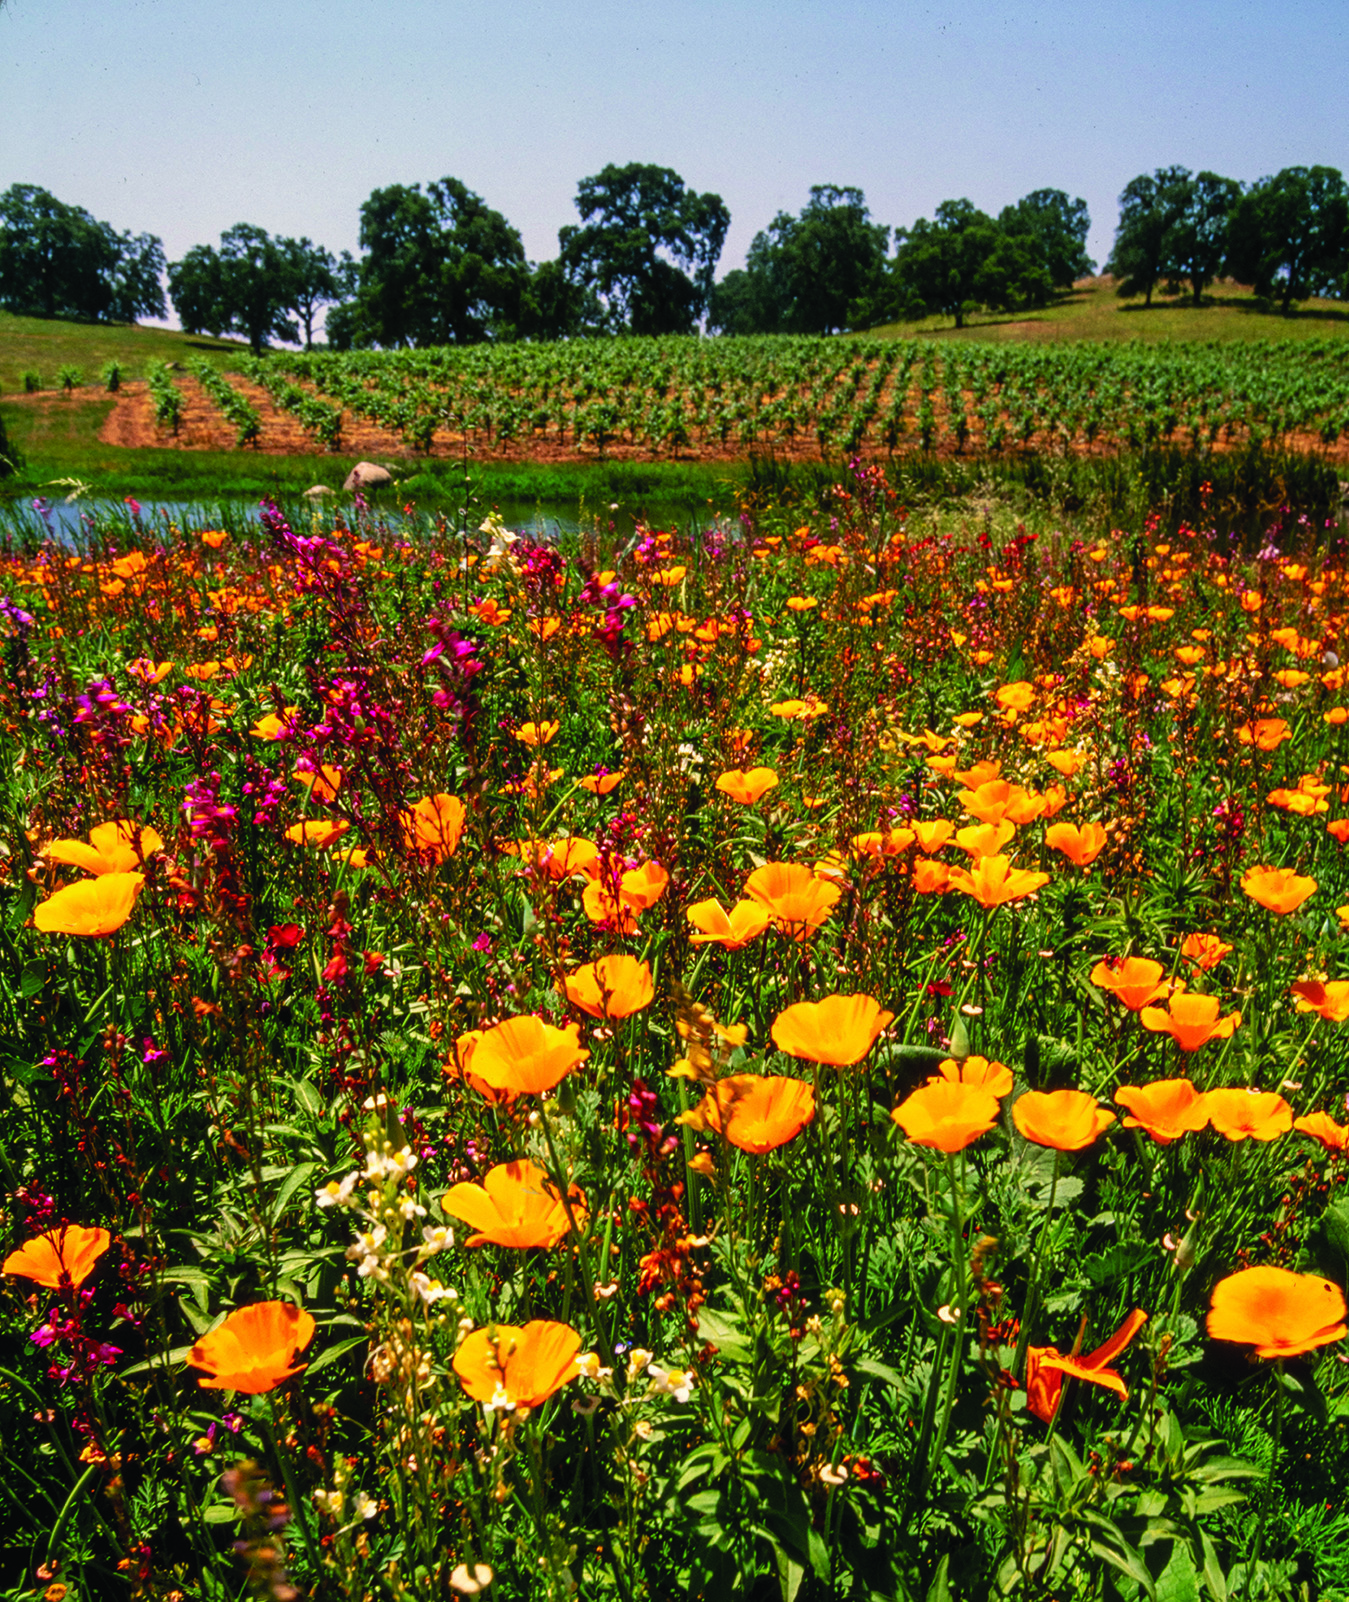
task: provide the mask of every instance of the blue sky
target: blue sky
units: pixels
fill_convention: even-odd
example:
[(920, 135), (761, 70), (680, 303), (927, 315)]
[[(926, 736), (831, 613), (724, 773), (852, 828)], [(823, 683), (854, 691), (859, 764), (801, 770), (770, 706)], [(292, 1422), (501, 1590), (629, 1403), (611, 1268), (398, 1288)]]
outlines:
[(1349, 170), (1349, 2), (1339, 0), (1047, 3), (767, 0), (495, 0), (231, 0), (8, 0), (0, 8), (0, 187), (30, 181), (122, 228), (159, 233), (171, 261), (238, 221), (356, 251), (361, 202), (380, 185), (458, 176), (519, 228), (532, 260), (554, 256), (558, 227), (573, 220), (576, 181), (611, 162), (647, 161), (674, 168), (692, 188), (720, 193), (733, 215), (720, 272), (740, 264), (753, 235), (780, 209), (799, 211), (813, 182), (860, 186), (877, 221), (903, 225), (960, 195), (993, 212), (1038, 187), (1058, 187), (1089, 202), (1092, 253), (1100, 262), (1110, 251), (1119, 191), (1133, 175), (1173, 162), (1250, 181), (1287, 165), (1322, 163)]

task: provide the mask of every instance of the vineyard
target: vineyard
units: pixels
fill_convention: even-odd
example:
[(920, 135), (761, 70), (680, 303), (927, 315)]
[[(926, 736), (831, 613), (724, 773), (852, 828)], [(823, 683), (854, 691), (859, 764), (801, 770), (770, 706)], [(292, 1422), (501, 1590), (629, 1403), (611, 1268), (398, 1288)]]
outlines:
[[(1349, 346), (1340, 340), (1172, 346), (978, 345), (935, 347), (931, 342), (767, 337), (739, 339), (660, 339), (348, 353), (283, 353), (236, 359), (237, 374), (227, 380), (202, 360), (190, 364), (216, 421), (195, 434), (172, 431), (173, 404), (162, 392), (166, 373), (158, 369), (148, 399), (132, 390), (109, 422), (104, 438), (120, 443), (170, 443), (293, 452), (297, 433), (311, 450), (404, 452), (423, 456), (471, 454), (504, 460), (579, 457), (731, 459), (768, 451), (793, 460), (924, 452), (1000, 456), (1039, 451), (1094, 454), (1167, 445), (1198, 450), (1265, 445), (1349, 455)], [(135, 407), (142, 408), (143, 428), (127, 433)]]

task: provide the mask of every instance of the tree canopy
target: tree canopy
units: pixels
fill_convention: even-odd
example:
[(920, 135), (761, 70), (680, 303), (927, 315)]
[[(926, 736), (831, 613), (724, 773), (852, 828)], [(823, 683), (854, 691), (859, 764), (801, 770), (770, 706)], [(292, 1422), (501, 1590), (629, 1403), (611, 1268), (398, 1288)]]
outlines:
[(1041, 188), (1004, 209), (998, 216), (998, 225), (1006, 235), (1033, 240), (1040, 250), (1044, 267), (1054, 288), (1070, 290), (1078, 279), (1094, 272), (1094, 262), (1085, 249), (1090, 220), (1086, 202), (1080, 198), (1070, 200), (1065, 191)]
[(286, 240), (276, 239), (257, 226), (241, 222), (222, 233), (219, 251), (210, 246), (196, 246), (169, 268), (170, 296), (185, 331), (218, 334), (234, 332), (244, 335), (255, 354), (274, 338), (294, 343), (298, 332), (289, 315), (295, 299)]
[(693, 333), (707, 308), (715, 270), (730, 222), (730, 213), (719, 195), (694, 193), (674, 170), (635, 162), (623, 167), (608, 165), (598, 174), (580, 181), (575, 202), (583, 224), (565, 226), (559, 233), (559, 259), (574, 281), (598, 297), (607, 331), (639, 334)]
[(164, 316), (165, 304), (161, 278), (165, 263), (161, 240), (151, 234), (120, 233), (83, 209), (65, 204), (36, 185), (16, 184), (0, 196), (0, 304), (18, 314), (86, 320), (132, 322), (143, 316)]
[(1025, 233), (1008, 233), (991, 217), (979, 210), (967, 199), (942, 201), (931, 220), (919, 219), (912, 228), (900, 231), (893, 267), (893, 305), (905, 315), (940, 313), (952, 316), (959, 328), (972, 308), (982, 305), (998, 310), (1021, 310), (1048, 304), (1053, 286), (1038, 237)]
[(1343, 175), (1334, 167), (1290, 167), (1253, 185), (1236, 204), (1231, 217), (1228, 238), (1228, 271), (1253, 285), (1257, 293), (1279, 299), (1286, 313), (1294, 300), (1310, 296), (1343, 294), (1349, 251), (1349, 195)]

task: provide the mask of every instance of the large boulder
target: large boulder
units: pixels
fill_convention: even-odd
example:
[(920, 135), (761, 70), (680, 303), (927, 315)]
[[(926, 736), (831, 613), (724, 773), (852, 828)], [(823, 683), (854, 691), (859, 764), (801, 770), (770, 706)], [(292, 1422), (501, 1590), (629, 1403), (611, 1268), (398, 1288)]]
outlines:
[(345, 492), (386, 487), (393, 482), (392, 475), (386, 468), (366, 461), (357, 463), (347, 476), (343, 486)]
[(317, 500), (331, 496), (336, 492), (328, 485), (315, 485), (304, 492), (304, 497), (313, 500)]

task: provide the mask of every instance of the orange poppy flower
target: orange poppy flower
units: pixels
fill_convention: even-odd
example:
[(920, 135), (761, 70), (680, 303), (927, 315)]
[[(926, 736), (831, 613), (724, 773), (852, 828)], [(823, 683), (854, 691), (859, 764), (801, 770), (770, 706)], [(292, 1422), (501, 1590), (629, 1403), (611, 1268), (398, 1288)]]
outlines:
[[(550, 1248), (562, 1240), (572, 1228), (565, 1204), (542, 1170), (526, 1158), (516, 1162), (496, 1165), (486, 1173), (482, 1184), (460, 1183), (452, 1186), (440, 1202), (445, 1212), (473, 1226), (478, 1232), (467, 1239), (469, 1248), (489, 1243), (511, 1248)], [(574, 1185), (569, 1198), (579, 1225), (585, 1219), (584, 1196)]]
[(853, 836), (850, 843), (853, 851), (859, 858), (868, 858), (877, 862), (896, 857), (906, 851), (914, 844), (916, 837), (915, 832), (908, 828), (899, 827), (883, 832), (879, 831), (867, 832)]
[(602, 775), (585, 775), (577, 781), (580, 787), (598, 796), (607, 795), (620, 784), (625, 776), (625, 770), (618, 770)]
[(1346, 1303), (1341, 1289), (1329, 1280), (1272, 1266), (1261, 1266), (1240, 1270), (1214, 1285), (1206, 1327), (1211, 1338), (1254, 1347), (1257, 1357), (1278, 1359), (1300, 1355), (1343, 1338), (1346, 1333)]
[(591, 841), (578, 837), (562, 837), (551, 841), (525, 840), (504, 843), (503, 849), (519, 856), (524, 864), (538, 872), (545, 873), (552, 881), (559, 882), (578, 872), (589, 875), (595, 871), (599, 856), (598, 847)]
[(994, 1127), (1000, 1114), (1000, 1103), (986, 1085), (934, 1078), (910, 1094), (890, 1115), (912, 1143), (933, 1148), (949, 1154), (960, 1151)]
[(1340, 1126), (1323, 1111), (1293, 1120), (1293, 1129), (1320, 1143), (1326, 1151), (1341, 1155), (1349, 1149), (1349, 1126)]
[(1092, 1145), (1115, 1120), (1115, 1115), (1097, 1104), (1094, 1097), (1077, 1090), (1060, 1090), (1049, 1092), (1027, 1091), (1013, 1103), (1012, 1112), (1015, 1125), (1026, 1140), (1060, 1151), (1076, 1151)]
[(689, 936), (692, 944), (718, 943), (726, 950), (740, 949), (762, 934), (768, 925), (770, 916), (767, 908), (751, 900), (741, 900), (727, 912), (715, 897), (685, 907), (685, 917), (698, 932)]
[(1049, 882), (1049, 874), (1012, 868), (1009, 858), (1003, 855), (981, 857), (970, 872), (954, 867), (950, 875), (951, 887), (972, 897), (982, 906), (990, 910), (1002, 905), (1021, 900), (1037, 891)]
[(625, 1018), (649, 1005), (654, 996), (654, 985), (649, 965), (629, 955), (610, 955), (579, 968), (564, 978), (562, 987), (569, 1002), (592, 1017), (613, 1020)]
[(495, 1104), (507, 1103), (513, 1100), (515, 1093), (509, 1089), (494, 1087), (472, 1071), (472, 1059), (478, 1043), (482, 1038), (484, 1030), (472, 1030), (457, 1036), (452, 1054), (443, 1063), (443, 1073), (448, 1080), (458, 1080), (468, 1085), (490, 1103)]
[(747, 805), (755, 803), (765, 794), (779, 785), (778, 775), (773, 769), (761, 766), (746, 770), (736, 769), (723, 773), (716, 781), (716, 788), (736, 802)]
[(188, 1365), (203, 1371), (198, 1383), (204, 1388), (230, 1389), (250, 1394), (268, 1393), (303, 1369), (294, 1362), (297, 1355), (308, 1347), (316, 1329), (314, 1317), (293, 1304), (271, 1301), (248, 1305), (231, 1313), (218, 1327), (196, 1341), (187, 1358)]
[(1000, 777), (1001, 763), (995, 759), (984, 759), (965, 770), (953, 769), (952, 777), (969, 790), (977, 790), (984, 784)]
[(127, 819), (99, 824), (89, 831), (89, 843), (70, 839), (60, 839), (52, 842), (41, 852), (48, 860), (79, 867), (96, 876), (137, 871), (150, 855), (163, 850), (163, 840), (152, 827), (140, 827)]
[(1099, 822), (1091, 821), (1080, 827), (1065, 823), (1054, 823), (1046, 829), (1044, 838), (1047, 846), (1061, 852), (1079, 867), (1087, 867), (1099, 856), (1108, 841), (1104, 827)]
[(1262, 1092), (1242, 1087), (1225, 1087), (1208, 1091), (1203, 1098), (1208, 1117), (1215, 1129), (1230, 1141), (1252, 1138), (1264, 1143), (1289, 1132), (1293, 1124), (1293, 1110), (1283, 1097), (1274, 1092)]
[(579, 1027), (570, 1024), (560, 1029), (547, 1024), (530, 1014), (508, 1019), (483, 1033), (471, 1052), (471, 1072), (494, 1089), (520, 1094), (543, 1094), (554, 1088), (569, 1072), (590, 1056), (579, 1044)]
[(404, 847), (424, 862), (439, 864), (453, 856), (459, 844), (466, 816), (464, 804), (456, 797), (443, 792), (416, 801), (411, 809), (399, 814)]
[(1294, 983), (1290, 989), (1297, 998), (1296, 1009), (1300, 1012), (1315, 1012), (1327, 1021), (1341, 1022), (1349, 1017), (1349, 981), (1334, 981), (1303, 980)]
[(1233, 950), (1232, 945), (1221, 940), (1216, 934), (1195, 932), (1187, 936), (1179, 948), (1181, 955), (1191, 961), (1202, 971), (1210, 971)]
[(1074, 751), (1063, 749), (1046, 753), (1046, 761), (1064, 777), (1069, 779), (1073, 778), (1086, 761), (1086, 756)]
[(999, 688), (995, 693), (994, 699), (999, 707), (1005, 710), (1020, 712), (1027, 710), (1034, 700), (1035, 690), (1034, 685), (1027, 681), (1015, 681)]
[(106, 872), (93, 879), (83, 880), (59, 890), (37, 906), (34, 912), (34, 927), (43, 932), (93, 937), (100, 937), (114, 934), (129, 918), (144, 883), (144, 875), (138, 872)]
[(960, 792), (955, 799), (970, 815), (985, 823), (995, 825), (1007, 820), (1017, 826), (1033, 821), (1043, 810), (1043, 801), (1020, 786), (1001, 779), (993, 779), (972, 790)]
[(658, 862), (649, 861), (636, 868), (625, 871), (619, 876), (616, 895), (607, 878), (596, 876), (583, 891), (583, 908), (592, 922), (599, 924), (609, 924), (621, 934), (635, 934), (639, 914), (660, 900), (669, 882), (668, 874)]
[(1188, 1078), (1156, 1081), (1142, 1087), (1124, 1086), (1117, 1089), (1114, 1100), (1131, 1113), (1123, 1121), (1124, 1127), (1144, 1129), (1158, 1144), (1169, 1144), (1185, 1133), (1201, 1131), (1209, 1121), (1208, 1103)]
[(331, 845), (349, 831), (350, 823), (342, 818), (308, 820), (292, 826), (285, 831), (285, 838), (292, 843), (321, 849)]
[(939, 1064), (939, 1074), (928, 1079), (928, 1084), (940, 1080), (979, 1086), (998, 1098), (1008, 1095), (1014, 1087), (1014, 1077), (1011, 1070), (999, 1061), (991, 1061), (981, 1056), (973, 1055), (959, 1061), (950, 1057)]
[(1241, 888), (1251, 899), (1277, 915), (1290, 914), (1303, 904), (1318, 888), (1315, 878), (1299, 875), (1291, 868), (1253, 868), (1241, 879)]
[(307, 787), (314, 801), (327, 804), (336, 800), (343, 786), (344, 772), (340, 767), (325, 764), (316, 769), (297, 769), (294, 774), (296, 780)]
[(1166, 994), (1169, 987), (1163, 977), (1164, 971), (1162, 964), (1152, 960), (1133, 956), (1122, 959), (1104, 959), (1096, 964), (1090, 975), (1091, 984), (1110, 992), (1129, 1010), (1138, 1011), (1157, 998)]
[(474, 1330), (462, 1341), (453, 1359), (453, 1366), (468, 1396), (494, 1407), (536, 1408), (577, 1376), (576, 1358), (581, 1348), (581, 1336), (567, 1324), (536, 1319), (522, 1327), (498, 1324)]
[(996, 855), (1011, 841), (1015, 833), (1015, 825), (1008, 820), (1000, 822), (966, 826), (958, 830), (955, 835), (956, 844), (975, 859)]
[(746, 895), (767, 909), (775, 928), (795, 940), (800, 941), (815, 933), (828, 918), (841, 896), (839, 886), (818, 879), (808, 868), (800, 865), (770, 862), (755, 870), (748, 878), (745, 888)]
[(1277, 718), (1262, 718), (1240, 725), (1236, 730), (1237, 738), (1242, 745), (1252, 746), (1263, 752), (1273, 751), (1285, 740), (1291, 737), (1291, 729), (1285, 720)]
[(533, 749), (538, 749), (552, 742), (560, 730), (560, 723), (556, 721), (531, 722), (520, 725), (515, 737), (522, 743)]
[(931, 855), (943, 848), (956, 832), (956, 826), (945, 818), (924, 822), (915, 822), (912, 826), (919, 849), (924, 853)]
[(110, 1244), (110, 1233), (103, 1228), (67, 1225), (55, 1233), (35, 1236), (4, 1259), (0, 1269), (4, 1274), (28, 1278), (49, 1289), (60, 1289), (64, 1281), (77, 1289), (88, 1279), (98, 1261)]
[(1055, 1347), (1027, 1348), (1026, 1390), (1028, 1410), (1045, 1423), (1051, 1423), (1059, 1405), (1063, 1378), (1077, 1378), (1110, 1390), (1122, 1399), (1127, 1398), (1127, 1390), (1120, 1375), (1108, 1366), (1129, 1344), (1149, 1316), (1137, 1308), (1103, 1345), (1085, 1356), (1062, 1356)]
[(772, 1039), (781, 1051), (809, 1061), (841, 1067), (855, 1065), (869, 1052), (882, 1031), (893, 1021), (894, 1014), (881, 1009), (879, 1002), (867, 994), (843, 995), (833, 994), (818, 1002), (803, 1002), (790, 1006), (777, 1016), (771, 1028)]
[(1219, 997), (1179, 991), (1170, 996), (1169, 1010), (1145, 1005), (1138, 1013), (1143, 1027), (1153, 1032), (1171, 1034), (1181, 1051), (1192, 1052), (1213, 1039), (1229, 1039), (1241, 1022), (1241, 1014), (1239, 1010), (1220, 1018), (1220, 1002)]
[(280, 741), (291, 733), (299, 716), (299, 707), (286, 707), (284, 716), (273, 713), (262, 716), (251, 728), (249, 732), (256, 737), (272, 742)]
[(829, 709), (826, 703), (811, 695), (804, 699), (791, 699), (770, 705), (769, 711), (773, 715), (792, 721), (808, 721), (826, 714)]
[(923, 894), (942, 893), (950, 887), (950, 878), (951, 870), (948, 864), (926, 857), (922, 857), (915, 861), (912, 872), (912, 882), (916, 893)]
[(815, 1100), (811, 1084), (784, 1076), (733, 1074), (718, 1080), (706, 1093), (700, 1106), (683, 1120), (695, 1128), (715, 1130), (737, 1149), (760, 1155), (792, 1141), (815, 1116)]

